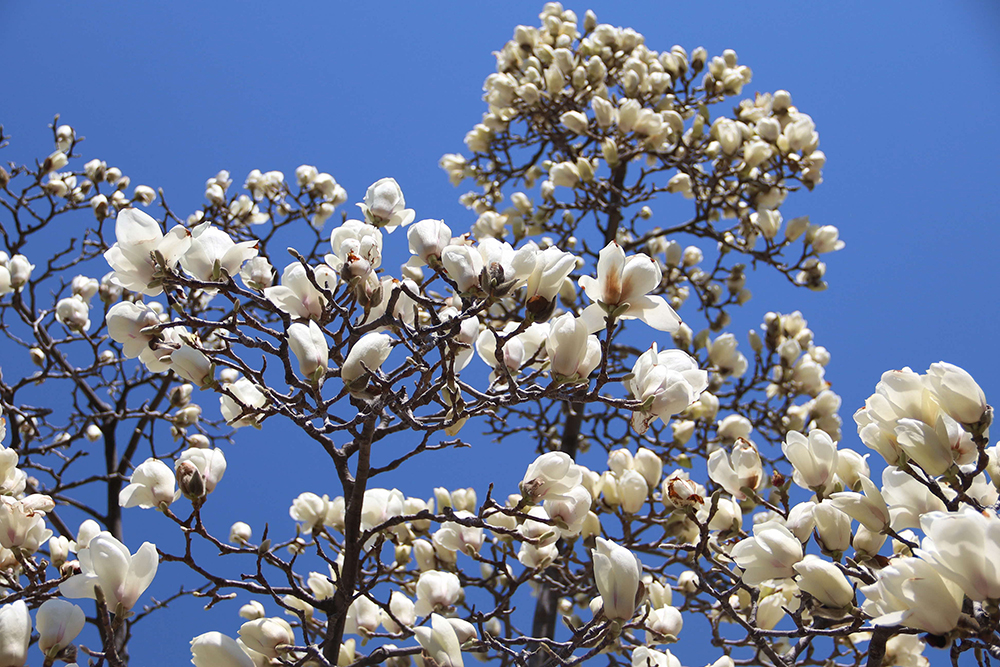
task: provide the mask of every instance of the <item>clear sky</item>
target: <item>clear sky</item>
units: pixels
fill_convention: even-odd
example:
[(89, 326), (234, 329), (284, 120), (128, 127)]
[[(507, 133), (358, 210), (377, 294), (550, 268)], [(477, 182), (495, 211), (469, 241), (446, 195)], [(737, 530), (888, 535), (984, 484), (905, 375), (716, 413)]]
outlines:
[[(396, 177), (418, 218), (443, 218), (457, 231), (474, 221), (436, 164), (442, 153), (463, 151), (462, 138), (484, 111), (481, 82), (494, 68), (493, 56), (519, 24), (536, 25), (542, 3), (202, 3), (20, 3), (0, 1), (0, 42), (3, 46), (0, 122), (13, 140), (0, 159), (23, 161), (51, 152), (50, 123), (55, 112), (87, 138), (80, 150), (121, 168), (135, 183), (163, 187), (173, 210), (184, 215), (201, 206), (205, 180), (224, 167), (239, 185), (249, 169), (280, 169), (290, 178), (296, 166), (309, 163), (334, 175), (356, 203), (368, 185), (383, 176)], [(817, 338), (834, 355), (826, 377), (844, 400), (845, 446), (861, 447), (850, 420), (885, 370), (946, 360), (970, 370), (993, 402), (1000, 400), (996, 256), (1000, 238), (996, 156), (1000, 145), (1000, 8), (993, 2), (683, 3), (662, 1), (566, 3), (580, 15), (591, 6), (601, 22), (636, 28), (653, 50), (704, 45), (712, 56), (732, 47), (755, 74), (745, 93), (789, 89), (798, 108), (814, 117), (827, 158), (823, 183), (814, 193), (794, 195), (783, 209), (786, 219), (808, 213), (815, 223), (838, 225), (847, 249), (827, 257), (829, 291), (817, 294), (789, 288), (763, 276), (750, 279), (754, 297), (744, 308), (746, 329), (770, 310), (802, 310)], [(221, 533), (236, 519), (251, 519), (258, 535), (265, 519), (288, 534), (290, 501), (302, 490), (336, 493), (331, 471), (315, 464), (321, 460), (275, 423), (230, 449), (227, 479), (240, 480), (240, 488), (220, 488), (216, 526)], [(477, 486), (483, 494), (487, 467), (511, 492), (532, 455), (509, 443), (513, 456), (483, 442), (438, 466), (434, 480), (401, 477), (397, 484), (408, 495), (430, 496), (432, 486)], [(234, 603), (209, 616), (184, 617), (194, 604), (163, 613), (159, 627), (140, 628), (132, 650), (137, 665), (186, 664), (188, 638), (213, 628), (234, 635), (239, 624)], [(133, 551), (149, 526), (158, 517), (126, 513), (126, 529)], [(686, 664), (698, 666), (707, 660), (681, 652)], [(165, 575), (157, 594), (166, 595), (174, 585)], [(256, 492), (252, 506), (244, 499), (248, 483)]]

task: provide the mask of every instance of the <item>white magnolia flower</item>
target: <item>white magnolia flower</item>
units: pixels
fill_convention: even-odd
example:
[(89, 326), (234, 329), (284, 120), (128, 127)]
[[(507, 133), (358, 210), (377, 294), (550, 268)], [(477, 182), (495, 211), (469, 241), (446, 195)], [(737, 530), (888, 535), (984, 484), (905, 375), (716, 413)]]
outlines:
[(113, 280), (123, 288), (153, 296), (162, 293), (162, 287), (157, 283), (153, 283), (154, 274), (157, 270), (157, 263), (161, 258), (166, 269), (173, 269), (191, 245), (191, 232), (178, 224), (165, 235), (161, 232), (160, 224), (147, 214), (134, 208), (125, 208), (119, 212), (116, 221), (116, 243), (103, 255), (114, 270)]
[(753, 525), (753, 537), (746, 538), (735, 545), (730, 552), (731, 557), (743, 571), (742, 581), (749, 586), (756, 586), (768, 579), (792, 578), (796, 573), (794, 565), (803, 559), (802, 543), (784, 526), (774, 520)]
[(551, 246), (537, 253), (534, 268), (528, 277), (524, 297), (527, 309), (531, 313), (538, 319), (546, 319), (554, 306), (556, 298), (570, 274), (576, 266), (576, 257), (570, 253), (562, 251), (554, 246)]
[(793, 478), (796, 484), (803, 488), (816, 490), (824, 488), (833, 481), (838, 469), (838, 454), (836, 445), (825, 431), (814, 429), (806, 436), (796, 431), (789, 431), (782, 445), (782, 451), (794, 467)]
[(811, 594), (824, 605), (836, 608), (847, 607), (853, 599), (854, 592), (852, 587), (845, 576), (835, 564), (813, 554), (808, 554), (800, 561), (792, 566), (798, 574), (798, 584), (801, 589)]
[(145, 541), (135, 554), (130, 554), (127, 548), (108, 532), (104, 531), (92, 538), (86, 548), (78, 551), (81, 573), (70, 578), (60, 584), (59, 591), (67, 598), (96, 598), (95, 588), (99, 586), (104, 594), (110, 611), (116, 613), (118, 609), (126, 611), (132, 608), (152, 581), (157, 571), (158, 557), (155, 545)]
[(76, 331), (88, 331), (91, 324), (89, 317), (89, 304), (84, 300), (76, 296), (64, 298), (59, 300), (56, 307), (56, 319), (65, 325), (68, 329)]
[(186, 449), (175, 462), (176, 477), (184, 494), (190, 497), (202, 498), (211, 493), (224, 475), (227, 465), (225, 457), (221, 449)]
[(642, 574), (642, 565), (638, 558), (629, 550), (599, 536), (596, 540), (596, 549), (592, 550), (592, 554), (595, 582), (602, 599), (604, 614), (609, 620), (629, 621), (632, 617), (640, 598), (640, 581)]
[(122, 345), (124, 355), (128, 358), (137, 358), (156, 336), (142, 332), (148, 327), (154, 326), (160, 323), (156, 312), (146, 304), (123, 301), (112, 306), (106, 317), (108, 332), (112, 339)]
[(461, 651), (461, 644), (453, 626), (448, 620), (437, 614), (431, 614), (431, 628), (424, 626), (414, 628), (414, 633), (419, 643), (428, 657), (428, 662), (439, 667), (464, 667)]
[(12, 667), (21, 667), (27, 663), (27, 653), (30, 643), (32, 626), (30, 614), (24, 600), (18, 600), (12, 603), (3, 605), (0, 609), (0, 665), (6, 665)]
[(933, 562), (937, 570), (945, 577), (958, 584), (972, 600), (1000, 599), (1000, 520), (993, 514), (987, 516), (970, 507), (966, 507), (956, 512), (932, 512), (920, 517), (920, 525), (926, 536), (921, 544), (924, 554), (919, 554), (925, 559)]
[(377, 372), (388, 357), (392, 350), (392, 337), (387, 334), (375, 332), (369, 332), (360, 338), (351, 348), (341, 369), (341, 377), (345, 384), (350, 386), (366, 378), (368, 371)]
[(250, 649), (271, 658), (277, 658), (284, 652), (285, 648), (295, 644), (295, 636), (291, 627), (284, 619), (273, 617), (267, 617), (246, 622), (240, 627), (239, 634), (244, 644)]
[(366, 262), (371, 269), (376, 269), (381, 265), (383, 241), (382, 233), (377, 227), (358, 220), (348, 220), (332, 231), (330, 239), (332, 254), (325, 255), (325, 261), (338, 273), (342, 271), (345, 265), (360, 261)]
[[(306, 319), (317, 319), (322, 315), (326, 302), (326, 298), (310, 279), (306, 269), (301, 263), (296, 261), (285, 267), (281, 279), (281, 286), (265, 287), (263, 291), (266, 298), (279, 309), (295, 318)], [(310, 267), (317, 286), (331, 292), (337, 287), (337, 278), (335, 272), (329, 266), (322, 265), (315, 267)]]
[(452, 231), (442, 220), (426, 219), (414, 224), (407, 232), (407, 238), (410, 252), (418, 258), (423, 263), (432, 265), (440, 261), (444, 248), (452, 243)]
[(247, 378), (243, 377), (235, 382), (224, 385), (224, 392), (220, 397), (220, 409), (223, 417), (230, 426), (238, 428), (246, 426), (257, 425), (263, 415), (256, 414), (254, 410), (264, 406), (267, 401), (266, 395), (254, 384)]
[(737, 440), (732, 449), (731, 455), (727, 456), (723, 449), (717, 449), (710, 455), (707, 464), (709, 477), (721, 486), (737, 500), (743, 500), (747, 497), (741, 489), (746, 488), (757, 490), (763, 481), (763, 469), (758, 450), (754, 444), (748, 440), (742, 438)]
[(364, 213), (367, 220), (372, 224), (378, 227), (384, 227), (388, 233), (392, 233), (396, 228), (408, 225), (415, 218), (415, 211), (405, 208), (405, 201), (401, 189), (396, 181), (392, 178), (383, 178), (373, 184), (368, 188), (363, 203), (358, 204)]
[(969, 373), (957, 366), (943, 361), (930, 365), (927, 376), (930, 386), (941, 408), (953, 419), (960, 423), (974, 424), (980, 421), (987, 408), (985, 394)]
[(633, 413), (632, 425), (638, 433), (643, 434), (657, 418), (665, 420), (682, 411), (695, 401), (708, 385), (708, 373), (698, 368), (697, 361), (683, 351), (674, 349), (659, 351), (655, 342), (649, 349), (637, 358), (632, 370), (632, 377), (623, 383), (635, 399), (643, 402), (643, 409)]
[(529, 466), (519, 486), (520, 491), (525, 497), (534, 502), (542, 500), (565, 497), (571, 489), (581, 484), (583, 479), (583, 468), (573, 462), (572, 458), (564, 452), (549, 452), (539, 456)]
[(204, 282), (220, 282), (225, 276), (234, 277), (240, 273), (241, 268), (245, 262), (257, 256), (258, 252), (258, 242), (254, 240), (237, 243), (224, 231), (216, 227), (209, 221), (196, 226), (191, 232), (190, 246), (180, 259), (181, 266), (191, 276)]
[(454, 573), (435, 570), (428, 570), (420, 574), (417, 582), (415, 611), (418, 616), (426, 616), (435, 610), (448, 608), (457, 602), (462, 592), (459, 578)]
[(596, 336), (589, 334), (587, 326), (582, 317), (578, 318), (571, 313), (566, 313), (550, 321), (550, 333), (544, 344), (550, 363), (550, 370), (555, 380), (576, 381), (586, 380), (590, 374), (601, 362), (602, 352), (600, 343)]
[(327, 371), (329, 348), (323, 332), (314, 320), (309, 320), (308, 325), (298, 322), (292, 323), (287, 329), (288, 344), (298, 361), (300, 371), (304, 377), (312, 381), (318, 380)]
[(216, 631), (212, 631), (197, 636), (191, 640), (192, 663), (197, 667), (255, 667), (254, 661), (243, 649), (237, 641)]
[(600, 251), (596, 279), (590, 276), (580, 277), (579, 283), (593, 303), (585, 309), (581, 316), (591, 333), (605, 328), (605, 315), (619, 319), (640, 319), (653, 328), (670, 333), (675, 332), (682, 321), (661, 296), (648, 294), (660, 286), (662, 275), (657, 261), (643, 254), (634, 255), (626, 259), (625, 251), (614, 240)]
[(36, 623), (39, 636), (38, 644), (40, 649), (46, 657), (55, 657), (65, 648), (72, 643), (82, 630), (86, 621), (84, 612), (79, 606), (61, 599), (49, 599), (42, 604), (36, 614)]
[(144, 509), (168, 507), (176, 498), (175, 476), (173, 471), (161, 460), (154, 458), (149, 458), (136, 467), (131, 476), (129, 485), (122, 489), (119, 495), (119, 503), (121, 507), (128, 508), (137, 506)]
[(893, 559), (889, 565), (876, 572), (877, 582), (858, 589), (866, 598), (861, 608), (872, 620), (872, 625), (883, 626), (902, 625), (935, 634), (944, 635), (956, 627), (960, 617), (964, 595), (960, 585), (943, 578), (932, 564), (919, 558), (902, 557)]
[(844, 491), (830, 495), (830, 502), (838, 509), (847, 514), (873, 532), (881, 532), (890, 525), (890, 512), (878, 487), (869, 478), (862, 476), (860, 480), (864, 494)]

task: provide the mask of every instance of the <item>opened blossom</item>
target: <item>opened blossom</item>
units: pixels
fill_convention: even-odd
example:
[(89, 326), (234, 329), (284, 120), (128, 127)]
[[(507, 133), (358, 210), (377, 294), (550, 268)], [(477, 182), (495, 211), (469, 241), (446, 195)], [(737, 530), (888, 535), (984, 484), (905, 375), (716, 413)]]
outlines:
[(656, 419), (668, 420), (672, 416), (682, 411), (695, 401), (708, 385), (708, 373), (698, 368), (697, 361), (685, 352), (675, 349), (659, 351), (655, 342), (649, 349), (637, 358), (632, 370), (632, 376), (625, 381), (625, 386), (635, 399), (643, 402), (642, 408), (632, 414), (632, 427), (640, 434), (645, 433)]
[(746, 498), (743, 488), (755, 490), (760, 486), (763, 480), (763, 469), (759, 453), (755, 445), (746, 439), (739, 438), (734, 445), (731, 454), (727, 455), (722, 449), (715, 450), (709, 457), (707, 466), (709, 477), (737, 499), (742, 500)]
[(191, 246), (191, 233), (181, 225), (174, 226), (167, 234), (163, 234), (159, 223), (147, 214), (135, 208), (125, 208), (119, 212), (116, 221), (116, 243), (103, 255), (114, 271), (113, 280), (123, 288), (151, 296), (162, 293), (162, 286), (154, 280), (158, 263), (162, 260), (165, 270), (172, 270)]
[(130, 478), (130, 483), (119, 493), (119, 503), (121, 507), (128, 508), (137, 506), (144, 509), (155, 508), (159, 509), (169, 506), (175, 499), (176, 488), (174, 472), (161, 460), (154, 458), (149, 458), (136, 467)]
[(123, 353), (128, 358), (136, 358), (147, 348), (150, 342), (156, 338), (156, 334), (147, 329), (160, 323), (156, 313), (147, 305), (141, 302), (134, 302), (122, 301), (111, 307), (106, 318), (109, 334), (114, 341), (120, 343), (123, 347)]
[(732, 548), (730, 555), (739, 567), (743, 570), (742, 581), (749, 586), (756, 586), (769, 579), (791, 578), (796, 575), (795, 565), (803, 559), (802, 543), (785, 527), (774, 520), (754, 525), (752, 537), (745, 538)]
[(385, 228), (388, 233), (392, 233), (396, 227), (405, 226), (412, 222), (415, 216), (414, 210), (405, 208), (405, 200), (399, 184), (392, 178), (383, 178), (370, 186), (366, 192), (364, 202), (358, 204), (364, 213), (366, 218), (373, 226)]
[(655, 329), (671, 333), (675, 332), (682, 321), (662, 296), (648, 294), (660, 286), (662, 275), (657, 262), (643, 253), (626, 258), (625, 251), (613, 240), (600, 252), (597, 269), (597, 277), (584, 276), (579, 279), (579, 283), (593, 303), (580, 315), (591, 333), (605, 328), (605, 316), (614, 319), (639, 319)]
[(935, 511), (920, 517), (920, 525), (926, 536), (921, 544), (923, 557), (933, 563), (942, 576), (958, 584), (966, 595), (973, 600), (1000, 599), (1000, 519), (993, 513), (982, 514), (969, 506), (955, 512)]
[(306, 268), (299, 261), (287, 265), (282, 274), (280, 286), (265, 287), (263, 291), (266, 298), (279, 309), (295, 318), (308, 319), (318, 319), (322, 314), (326, 304), (326, 298), (317, 286), (331, 292), (337, 287), (337, 277), (333, 269), (324, 265), (309, 268), (312, 274), (312, 280)]
[(935, 634), (944, 635), (956, 627), (960, 618), (964, 594), (959, 585), (943, 577), (930, 562), (914, 557), (894, 558), (889, 565), (876, 572), (876, 583), (858, 588), (866, 598), (861, 608), (872, 620), (872, 624), (878, 626), (902, 625)]
[(126, 611), (133, 607), (154, 578), (158, 565), (158, 557), (155, 545), (145, 541), (135, 554), (130, 554), (128, 548), (107, 532), (102, 532), (89, 541), (88, 548), (78, 552), (81, 573), (70, 578), (60, 584), (59, 589), (63, 596), (70, 598), (96, 598), (95, 588), (99, 586), (104, 594), (109, 610), (116, 614), (118, 609)]
[(793, 479), (797, 485), (807, 489), (822, 489), (832, 482), (837, 472), (838, 454), (836, 445), (825, 431), (814, 429), (806, 436), (796, 431), (789, 431), (782, 445), (782, 451), (794, 468)]
[(235, 277), (245, 262), (257, 256), (257, 241), (253, 240), (236, 243), (226, 232), (216, 227), (212, 223), (206, 222), (197, 226), (191, 231), (190, 246), (180, 259), (181, 266), (191, 276), (204, 282), (219, 282), (224, 276)]

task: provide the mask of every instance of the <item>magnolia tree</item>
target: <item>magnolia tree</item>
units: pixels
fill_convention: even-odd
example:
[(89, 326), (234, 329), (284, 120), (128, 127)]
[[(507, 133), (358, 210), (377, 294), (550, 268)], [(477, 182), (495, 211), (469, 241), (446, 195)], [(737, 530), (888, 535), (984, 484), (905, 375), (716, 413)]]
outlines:
[[(983, 662), (997, 656), (1000, 586), (997, 449), (987, 440), (992, 411), (970, 374), (949, 363), (885, 372), (844, 438), (838, 397), (823, 378), (830, 359), (801, 314), (768, 312), (747, 337), (729, 332), (732, 312), (750, 300), (748, 267), (778, 272), (798, 287), (826, 289), (824, 255), (843, 248), (836, 227), (781, 216), (788, 195), (819, 186), (825, 159), (813, 121), (782, 91), (745, 96), (752, 71), (731, 51), (652, 50), (640, 34), (547, 4), (538, 27), (517, 26), (484, 84), (487, 112), (466, 137), (467, 154), (448, 154), (440, 162), (454, 184), (468, 183), (469, 226), (408, 209), (396, 180), (378, 179), (349, 213), (334, 210), (353, 199), (331, 175), (304, 164), (293, 175), (253, 170), (239, 189), (225, 171), (207, 180), (204, 208), (180, 218), (155, 190), (86, 155), (73, 127), (53, 123), (55, 151), (37, 163), (0, 169), (0, 321), (8, 363), (0, 385), (4, 446), (0, 454), (0, 665), (126, 664), (131, 638), (175, 598), (197, 595), (207, 607), (235, 597), (243, 606), (222, 624), (214, 613), (189, 645), (196, 666), (410, 664), (459, 667), (472, 658), (507, 665), (615, 664), (680, 666), (670, 645), (692, 639), (700, 665), (924, 665), (927, 644)], [(240, 434), (267, 421), (299, 434), (286, 450), (318, 448), (330, 469), (328, 488), (296, 488), (287, 523), (265, 527), (252, 513), (229, 528), (213, 515), (212, 492), (221, 485), (262, 486), (258, 480), (224, 476)], [(519, 485), (401, 491), (382, 481), (435, 451), (462, 446), (500, 447), (516, 437), (537, 445)], [(174, 597), (154, 601), (145, 592), (164, 562), (179, 581)], [(165, 536), (160, 546), (130, 538), (124, 512)], [(409, 248), (410, 259), (399, 268), (382, 261)], [(877, 453), (873, 469), (858, 442)]]

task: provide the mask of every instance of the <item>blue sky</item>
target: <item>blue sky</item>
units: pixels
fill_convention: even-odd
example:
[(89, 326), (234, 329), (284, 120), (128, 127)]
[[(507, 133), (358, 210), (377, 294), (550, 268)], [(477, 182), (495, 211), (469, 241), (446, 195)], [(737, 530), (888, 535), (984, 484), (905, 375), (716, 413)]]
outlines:
[[(518, 23), (535, 25), (542, 3), (308, 3), (291, 10), (279, 3), (149, 3), (65, 4), (0, 2), (0, 41), (5, 47), (0, 123), (13, 138), (0, 159), (22, 161), (44, 156), (52, 149), (48, 124), (56, 112), (87, 138), (80, 150), (121, 168), (135, 183), (163, 187), (174, 210), (185, 215), (201, 205), (205, 180), (225, 167), (239, 184), (250, 169), (293, 171), (302, 163), (330, 172), (358, 202), (369, 184), (386, 175), (397, 178), (418, 218), (443, 218), (456, 230), (474, 221), (436, 162), (443, 153), (463, 151), (462, 137), (482, 114), (481, 82), (493, 69), (492, 51), (500, 48)], [(592, 6), (600, 21), (636, 28), (654, 50), (704, 45), (712, 56), (732, 47), (755, 74), (745, 93), (789, 89), (797, 106), (815, 119), (828, 160), (823, 183), (814, 193), (793, 196), (783, 209), (786, 219), (808, 213), (815, 223), (837, 225), (848, 247), (827, 258), (829, 291), (817, 294), (792, 289), (764, 276), (750, 278), (755, 297), (744, 307), (745, 331), (770, 310), (802, 310), (817, 338), (834, 355), (827, 377), (844, 400), (845, 445), (859, 447), (849, 416), (870, 395), (883, 370), (908, 366), (921, 371), (941, 359), (970, 370), (993, 400), (1000, 394), (996, 260), (1000, 203), (995, 156), (1000, 143), (1000, 9), (986, 2), (786, 3), (568, 3), (579, 15)], [(216, 519), (221, 532), (235, 519), (257, 514), (288, 531), (287, 506), (300, 489), (335, 493), (329, 473), (311, 472), (301, 485), (272, 483), (322, 461), (295, 442), (279, 442), (281, 427), (273, 425), (228, 453), (232, 480), (256, 480), (261, 506), (243, 505), (234, 489)], [(465, 486), (487, 466), (511, 491), (531, 457), (527, 451), (499, 457), (484, 447), (454, 455), (432, 483), (403, 477), (398, 482), (407, 494), (428, 496), (434, 485)], [(211, 617), (211, 628), (170, 613), (161, 620), (176, 633), (142, 634), (132, 653), (139, 664), (187, 663), (187, 638), (210, 628), (236, 634), (234, 604)], [(147, 538), (136, 516), (128, 527)]]

